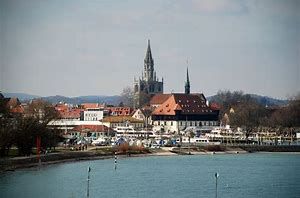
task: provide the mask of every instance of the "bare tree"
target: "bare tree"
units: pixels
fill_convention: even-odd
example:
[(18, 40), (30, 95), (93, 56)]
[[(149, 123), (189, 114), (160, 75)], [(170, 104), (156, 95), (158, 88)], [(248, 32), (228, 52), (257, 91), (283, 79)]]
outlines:
[(122, 102), (125, 106), (133, 107), (134, 105), (134, 95), (133, 91), (131, 87), (128, 86), (124, 88), (121, 94)]

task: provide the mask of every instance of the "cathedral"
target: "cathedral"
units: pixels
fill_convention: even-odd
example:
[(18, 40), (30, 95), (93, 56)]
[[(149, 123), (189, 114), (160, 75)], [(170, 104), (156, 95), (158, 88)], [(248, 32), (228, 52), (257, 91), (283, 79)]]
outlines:
[(134, 79), (134, 108), (138, 108), (148, 103), (153, 95), (160, 93), (163, 93), (163, 77), (161, 81), (159, 81), (156, 75), (156, 73), (154, 69), (154, 61), (152, 57), (151, 49), (150, 44), (150, 40), (148, 40), (148, 45), (145, 58), (144, 61), (144, 70), (141, 77), (138, 79)]

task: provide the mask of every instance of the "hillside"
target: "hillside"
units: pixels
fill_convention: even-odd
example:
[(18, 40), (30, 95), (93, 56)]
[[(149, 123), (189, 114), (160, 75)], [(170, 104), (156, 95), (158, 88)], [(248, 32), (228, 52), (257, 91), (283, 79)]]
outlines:
[[(266, 96), (263, 96), (255, 94), (250, 94), (250, 97), (254, 98), (260, 104), (264, 106), (283, 106), (288, 104), (288, 100), (283, 100), (270, 97)], [(220, 99), (218, 95), (208, 96), (207, 99), (209, 101), (213, 101), (219, 103), (221, 103), (221, 97)]]
[(26, 102), (31, 100), (34, 99), (40, 98), (53, 104), (59, 103), (60, 102), (64, 102), (72, 104), (91, 103), (104, 103), (114, 105), (118, 105), (121, 101), (121, 96), (104, 96), (98, 95), (100, 96), (95, 95), (87, 96), (69, 97), (63, 96), (58, 95), (54, 96), (41, 97), (39, 96), (21, 93), (3, 93), (4, 97), (17, 97), (22, 102)]
[[(83, 96), (73, 97), (59, 96), (61, 95), (42, 97), (38, 96), (24, 93), (1, 93), (6, 97), (18, 97), (21, 102), (25, 102), (36, 98), (42, 98), (42, 99), (51, 103), (56, 104), (54, 103), (64, 102), (72, 104), (91, 103), (104, 103), (113, 105), (117, 105), (122, 101), (121, 96), (115, 95), (117, 96), (109, 96), (97, 95)], [(277, 99), (271, 97), (258, 95), (256, 94), (250, 94), (250, 96), (257, 100), (260, 104), (270, 106), (282, 106), (287, 104), (289, 100), (285, 100)], [(206, 100), (210, 101), (220, 102), (221, 98), (218, 98), (218, 95), (208, 96)]]
[(7, 98), (11, 98), (13, 97), (17, 98), (21, 101), (23, 101), (30, 100), (35, 98), (39, 98), (41, 96), (34, 95), (23, 93), (8, 93), (2, 92), (3, 96)]

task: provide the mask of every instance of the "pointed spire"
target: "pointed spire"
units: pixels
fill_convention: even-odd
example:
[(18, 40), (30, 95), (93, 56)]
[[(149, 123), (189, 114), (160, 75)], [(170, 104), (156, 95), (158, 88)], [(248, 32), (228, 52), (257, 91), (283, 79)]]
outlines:
[(144, 61), (144, 76), (146, 81), (150, 81), (154, 80), (154, 62), (152, 56), (150, 44), (150, 40), (148, 38), (148, 45), (146, 55)]
[(153, 62), (151, 50), (150, 44), (150, 40), (148, 38), (148, 44), (145, 60), (145, 62), (150, 63), (152, 63)]
[(190, 83), (189, 79), (188, 66), (187, 68), (187, 77), (185, 85), (185, 94), (190, 94)]
[(187, 82), (189, 85), (190, 81), (189, 83), (189, 79), (188, 66), (187, 69)]

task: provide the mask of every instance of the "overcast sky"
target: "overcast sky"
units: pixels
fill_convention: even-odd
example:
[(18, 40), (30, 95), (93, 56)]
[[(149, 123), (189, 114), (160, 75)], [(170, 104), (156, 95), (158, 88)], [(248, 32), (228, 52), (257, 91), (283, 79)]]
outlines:
[(125, 86), (132, 86), (134, 77), (141, 76), (147, 45), (147, 39), (151, 39), (151, 45), (157, 76), (164, 78), (164, 92), (184, 92), (185, 74), (188, 60), (192, 92), (202, 92), (207, 96), (213, 95), (219, 90), (242, 90), (247, 93), (253, 93), (280, 98), (287, 98), (300, 91), (300, 1), (279, 0), (247, 1), (222, 0), (206, 1), (187, 0), (183, 1), (151, 0), (121, 1), (49, 0), (42, 1), (38, 0), (0, 0), (0, 61), (1, 66), (0, 77), (0, 89), (4, 92), (20, 92), (44, 96), (53, 95), (77, 96), (84, 95), (113, 95), (120, 94)]

